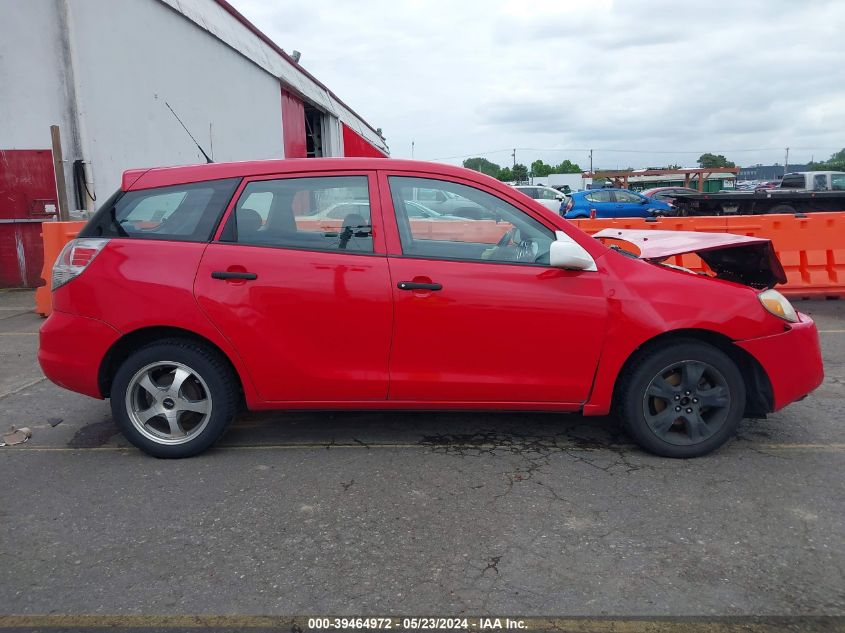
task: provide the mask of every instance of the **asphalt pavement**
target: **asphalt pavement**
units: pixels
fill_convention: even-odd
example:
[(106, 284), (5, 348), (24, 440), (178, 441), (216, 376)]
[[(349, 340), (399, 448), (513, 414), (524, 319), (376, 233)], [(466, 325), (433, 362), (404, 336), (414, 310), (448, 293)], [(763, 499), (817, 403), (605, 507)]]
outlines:
[(713, 455), (692, 460), (668, 460), (644, 453), (608, 418), (516, 413), (277, 413), (244, 415), (217, 447), (194, 459), (171, 461), (151, 459), (127, 444), (111, 421), (108, 403), (61, 390), (44, 379), (35, 359), (40, 318), (32, 313), (32, 292), (0, 290), (0, 433), (12, 425), (31, 427), (34, 436), (25, 444), (0, 448), (0, 628), (14, 624), (7, 616), (69, 618), (76, 616), (390, 615), (655, 616), (845, 616), (845, 301), (798, 302), (799, 309), (818, 319), (827, 376), (817, 392), (767, 419), (743, 421), (738, 438)]

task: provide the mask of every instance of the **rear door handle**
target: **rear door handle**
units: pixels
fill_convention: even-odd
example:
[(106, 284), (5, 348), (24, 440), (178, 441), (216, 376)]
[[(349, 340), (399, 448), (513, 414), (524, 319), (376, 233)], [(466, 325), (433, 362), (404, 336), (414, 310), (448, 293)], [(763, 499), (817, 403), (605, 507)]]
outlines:
[(257, 279), (257, 274), (249, 272), (220, 271), (213, 271), (211, 274), (211, 278), (224, 280), (228, 279), (251, 280)]
[(423, 290), (438, 291), (442, 290), (442, 284), (438, 283), (426, 283), (407, 281), (401, 281), (396, 286), (401, 290)]

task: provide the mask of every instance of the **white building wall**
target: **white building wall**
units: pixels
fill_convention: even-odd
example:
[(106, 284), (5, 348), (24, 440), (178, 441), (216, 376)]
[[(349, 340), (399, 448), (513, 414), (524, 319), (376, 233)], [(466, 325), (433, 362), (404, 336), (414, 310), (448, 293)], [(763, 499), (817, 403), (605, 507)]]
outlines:
[(60, 32), (57, 12), (58, 0), (6, 0), (0, 10), (0, 149), (47, 149), (51, 148), (50, 124), (67, 124), (63, 103), (65, 99), (65, 79), (62, 73)]
[[(257, 37), (242, 24), (233, 18), (226, 10), (213, 0), (162, 0), (197, 23), (200, 27), (240, 51), (248, 58), (274, 76), (278, 77), (292, 91), (301, 95), (326, 112), (336, 117), (376, 147), (386, 152), (387, 148), (384, 140), (355, 114), (339, 101), (328, 91), (301, 73), (295, 65), (281, 56), (269, 45)], [(297, 9), (290, 9), (292, 20), (297, 18)]]
[(280, 86), (276, 79), (172, 9), (156, 0), (135, 0), (128, 2), (109, 0), (72, 0), (69, 4), (69, 24), (83, 151), (91, 165), (97, 197), (103, 199), (119, 186), (121, 173), (128, 168), (205, 162), (204, 158), (165, 104), (169, 103), (197, 140), (215, 161), (226, 161), (283, 157), (283, 143)]
[(218, 161), (284, 157), (280, 82), (325, 111), (323, 130), (325, 155), (343, 156), (341, 121), (384, 150), (386, 145), (363, 121), (225, 10), (215, 0), (0, 0), (0, 149), (50, 149), (50, 124), (60, 125), (71, 209), (76, 208), (71, 167), (73, 160), (84, 158), (92, 192), (102, 201), (119, 186), (121, 173), (128, 168), (205, 162), (201, 154), (164, 103), (168, 101), (201, 145)]
[[(49, 150), (51, 146), (50, 125), (60, 125), (63, 148), (66, 154), (74, 151), (70, 112), (66, 105), (71, 87), (64, 68), (60, 19), (61, 0), (4, 0), (0, 13), (0, 149), (34, 149)], [(66, 170), (66, 179), (70, 182), (70, 166)]]

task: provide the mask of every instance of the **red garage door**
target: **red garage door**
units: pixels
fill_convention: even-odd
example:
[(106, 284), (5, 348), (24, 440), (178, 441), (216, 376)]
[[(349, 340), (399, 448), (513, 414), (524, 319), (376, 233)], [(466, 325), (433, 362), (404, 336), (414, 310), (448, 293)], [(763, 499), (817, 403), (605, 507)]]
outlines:
[(306, 158), (306, 137), (304, 107), (302, 100), (282, 88), (281, 92), (282, 104), (282, 117), (284, 152), (284, 158)]
[(41, 239), (41, 222), (54, 219), (57, 211), (56, 187), (51, 150), (0, 150), (0, 287), (36, 287), (41, 285), (40, 275), (43, 264), (43, 247)]

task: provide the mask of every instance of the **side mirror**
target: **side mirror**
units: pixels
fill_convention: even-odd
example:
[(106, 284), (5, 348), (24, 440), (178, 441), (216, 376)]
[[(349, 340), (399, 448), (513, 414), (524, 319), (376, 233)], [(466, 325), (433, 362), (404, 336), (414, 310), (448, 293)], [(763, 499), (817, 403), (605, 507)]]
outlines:
[(550, 266), (569, 270), (598, 271), (595, 262), (590, 254), (581, 246), (573, 240), (563, 231), (557, 231), (556, 234), (557, 239), (550, 244)]
[(564, 200), (564, 196), (560, 194), (559, 194), (555, 196), (555, 199), (558, 201), (562, 201)]
[(645, 197), (644, 196), (641, 200), (640, 204), (649, 204), (650, 202), (649, 198)]

